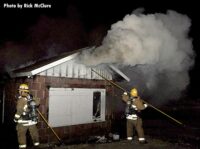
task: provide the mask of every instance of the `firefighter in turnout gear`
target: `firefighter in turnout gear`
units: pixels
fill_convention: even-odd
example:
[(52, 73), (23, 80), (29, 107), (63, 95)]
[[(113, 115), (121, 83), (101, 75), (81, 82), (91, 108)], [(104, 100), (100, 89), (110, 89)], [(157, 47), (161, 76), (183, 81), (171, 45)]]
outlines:
[(123, 96), (122, 94), (122, 99), (125, 103), (126, 101), (126, 108), (125, 112), (127, 121), (127, 140), (132, 140), (133, 138), (133, 127), (135, 127), (136, 133), (137, 131), (139, 143), (143, 144), (147, 143), (147, 142), (144, 136), (144, 131), (142, 125), (141, 111), (145, 109), (147, 106), (147, 104), (144, 104), (138, 95), (138, 92), (136, 88), (132, 88), (130, 92), (130, 97), (127, 92), (124, 92)]
[(38, 117), (36, 108), (38, 108), (39, 104), (39, 100), (38, 98), (34, 98), (29, 92), (29, 86), (26, 84), (21, 84), (19, 87), (19, 95), (17, 100), (16, 111), (14, 118), (14, 120), (17, 124), (16, 127), (18, 139), (19, 147), (20, 149), (25, 148), (27, 147), (26, 140), (26, 133), (28, 130), (30, 134), (32, 139), (34, 147), (35, 146), (39, 146), (39, 137), (38, 130), (36, 125), (38, 121)]

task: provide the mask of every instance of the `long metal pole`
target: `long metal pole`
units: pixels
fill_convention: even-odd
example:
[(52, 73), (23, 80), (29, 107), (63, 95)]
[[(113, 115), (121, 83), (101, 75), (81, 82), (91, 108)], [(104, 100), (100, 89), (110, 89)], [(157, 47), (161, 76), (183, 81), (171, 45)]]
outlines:
[[(177, 123), (181, 125), (183, 125), (183, 123), (177, 120), (164, 112), (155, 107), (147, 102), (143, 100), (143, 102), (147, 104), (149, 106), (161, 113), (169, 118)], [(130, 92), (128, 92), (123, 88), (117, 84), (112, 81), (107, 79), (108, 78), (103, 77), (103, 76), (93, 69), (91, 69), (91, 70), (100, 76), (105, 80), (109, 82), (113, 85), (125, 92), (129, 93), (130, 95)]]
[(47, 125), (48, 127), (49, 128), (50, 128), (56, 137), (59, 141), (61, 144), (62, 142), (62, 141), (53, 129), (48, 123), (47, 121), (39, 110), (37, 108), (37, 111)]

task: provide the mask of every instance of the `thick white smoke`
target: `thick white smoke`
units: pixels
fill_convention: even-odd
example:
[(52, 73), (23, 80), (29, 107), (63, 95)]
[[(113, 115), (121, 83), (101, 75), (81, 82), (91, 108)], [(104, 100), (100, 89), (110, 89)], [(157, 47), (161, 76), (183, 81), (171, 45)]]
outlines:
[(125, 74), (132, 79), (130, 86), (136, 86), (145, 94), (152, 97), (158, 101), (173, 98), (178, 98), (182, 90), (185, 89), (189, 82), (189, 77), (188, 72), (194, 62), (194, 53), (192, 45), (192, 40), (187, 36), (191, 25), (191, 20), (185, 15), (170, 10), (165, 14), (158, 13), (152, 14), (136, 14), (126, 15), (123, 20), (112, 25), (103, 41), (101, 46), (91, 51), (84, 51), (80, 56), (80, 61), (87, 65), (96, 65), (104, 63), (109, 63), (118, 64), (122, 66), (130, 66), (123, 69)]

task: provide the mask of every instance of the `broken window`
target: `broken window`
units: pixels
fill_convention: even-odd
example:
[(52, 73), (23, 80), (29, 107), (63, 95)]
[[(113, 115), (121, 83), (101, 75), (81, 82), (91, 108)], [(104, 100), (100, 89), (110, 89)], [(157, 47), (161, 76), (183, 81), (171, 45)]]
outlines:
[(95, 120), (101, 118), (101, 92), (97, 91), (98, 92), (93, 92), (93, 119)]

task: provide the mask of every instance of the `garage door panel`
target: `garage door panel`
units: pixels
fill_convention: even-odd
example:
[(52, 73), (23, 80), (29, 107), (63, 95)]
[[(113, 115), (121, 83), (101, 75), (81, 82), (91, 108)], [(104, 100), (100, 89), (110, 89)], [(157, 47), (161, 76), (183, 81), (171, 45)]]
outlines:
[(101, 119), (105, 121), (105, 89), (95, 89), (75, 88), (50, 88), (49, 93), (49, 122), (50, 126), (55, 127), (66, 126), (79, 124), (90, 123), (94, 122), (93, 117), (93, 92), (98, 91), (102, 92), (101, 98), (102, 96), (101, 111)]

